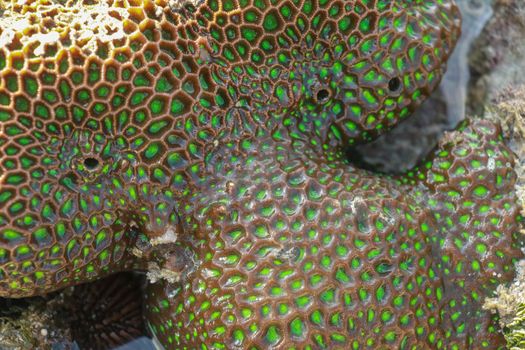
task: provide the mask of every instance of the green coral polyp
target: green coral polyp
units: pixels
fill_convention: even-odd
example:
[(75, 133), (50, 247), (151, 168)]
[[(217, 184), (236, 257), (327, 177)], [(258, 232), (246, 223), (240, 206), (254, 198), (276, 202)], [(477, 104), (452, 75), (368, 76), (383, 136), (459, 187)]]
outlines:
[[(436, 87), (459, 34), (459, 11), (452, 0), (432, 2), (400, 0), (209, 1), (175, 11), (168, 0), (62, 4), (44, 0), (8, 4), (0, 20), (0, 145), (0, 296), (19, 297), (41, 294), (124, 270), (148, 270), (152, 283), (145, 289), (145, 317), (153, 333), (167, 349), (210, 348), (383, 348), (484, 349), (505, 347), (494, 317), (481, 309), (481, 304), (499, 282), (513, 278), (512, 263), (523, 255), (518, 247), (518, 209), (513, 189), (512, 155), (503, 144), (494, 125), (484, 122), (461, 125), (454, 142), (443, 142), (425, 164), (395, 178), (357, 169), (344, 158), (346, 146), (373, 140), (408, 116)], [(55, 22), (33, 20), (21, 31), (12, 22), (45, 14)], [(71, 12), (89, 15), (76, 17), (68, 24)], [(79, 18), (98, 18), (79, 23)]]

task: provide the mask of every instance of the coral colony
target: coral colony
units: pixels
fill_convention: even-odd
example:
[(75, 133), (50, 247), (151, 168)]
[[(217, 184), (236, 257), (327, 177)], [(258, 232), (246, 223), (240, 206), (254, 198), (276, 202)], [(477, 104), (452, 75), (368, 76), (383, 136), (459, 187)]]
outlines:
[(39, 295), (127, 270), (146, 272), (150, 281), (143, 294), (147, 327), (167, 349), (501, 349), (505, 342), (495, 317), (480, 307), (498, 284), (514, 278), (514, 262), (522, 257), (518, 240), (518, 208), (514, 191), (513, 153), (503, 144), (498, 127), (486, 121), (466, 122), (445, 137), (425, 163), (401, 176), (389, 176), (361, 169), (346, 160), (348, 146), (369, 142), (408, 117), (438, 85), (460, 31), (459, 11), (453, 0), (210, 0), (192, 5), (163, 0), (70, 1), (30, 0), (4, 3), (0, 26), (0, 296), (11, 298)]

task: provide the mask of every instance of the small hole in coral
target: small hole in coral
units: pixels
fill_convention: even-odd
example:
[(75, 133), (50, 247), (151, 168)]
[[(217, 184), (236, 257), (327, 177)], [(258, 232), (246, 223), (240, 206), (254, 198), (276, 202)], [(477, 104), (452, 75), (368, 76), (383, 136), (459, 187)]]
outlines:
[(401, 87), (401, 80), (397, 77), (391, 78), (388, 84), (388, 87), (391, 92), (398, 92)]
[(330, 95), (329, 91), (326, 89), (322, 89), (318, 91), (316, 97), (318, 102), (323, 103), (327, 101)]
[(99, 164), (99, 162), (96, 158), (90, 157), (89, 157), (84, 160), (84, 166), (89, 170), (93, 170), (97, 168)]

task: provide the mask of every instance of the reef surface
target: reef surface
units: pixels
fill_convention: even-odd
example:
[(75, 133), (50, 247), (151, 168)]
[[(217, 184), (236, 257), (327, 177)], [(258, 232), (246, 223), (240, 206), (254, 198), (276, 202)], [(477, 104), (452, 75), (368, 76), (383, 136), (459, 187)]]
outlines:
[[(495, 316), (480, 307), (499, 283), (513, 279), (515, 262), (521, 258), (513, 153), (505, 146), (497, 126), (487, 121), (467, 122), (445, 136), (426, 162), (402, 175), (388, 176), (361, 169), (348, 160), (348, 147), (373, 140), (410, 115), (438, 85), (459, 33), (459, 12), (453, 1), (429, 2), (395, 1), (283, 1), (211, 1), (177, 10), (168, 2), (144, 1), (65, 5), (43, 1), (27, 2), (5, 9), (0, 39), (7, 45), (0, 52), (0, 143), (2, 174), (0, 192), (0, 295), (11, 298), (41, 294), (127, 270), (147, 271), (150, 282), (145, 288), (145, 315), (149, 329), (166, 348), (346, 348), (398, 348), (497, 349), (505, 344)], [(88, 17), (75, 26), (69, 19), (79, 11)], [(52, 21), (39, 20), (45, 12)]]

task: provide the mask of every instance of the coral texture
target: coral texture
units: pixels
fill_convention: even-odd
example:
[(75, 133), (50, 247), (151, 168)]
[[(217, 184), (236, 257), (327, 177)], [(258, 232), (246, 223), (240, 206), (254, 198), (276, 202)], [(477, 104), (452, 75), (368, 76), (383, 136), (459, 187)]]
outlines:
[[(252, 0), (208, 0), (203, 4), (176, 9), (167, 1), (121, 1), (66, 5), (44, 0), (9, 4), (0, 20), (5, 47), (0, 50), (0, 165), (0, 296), (20, 297), (44, 293), (124, 270), (147, 270), (152, 282), (146, 289), (146, 316), (150, 329), (167, 348), (263, 349), (366, 348), (496, 349), (505, 343), (492, 316), (481, 308), (482, 301), (501, 282), (513, 279), (513, 262), (520, 257), (512, 154), (503, 144), (497, 127), (487, 122), (466, 123), (445, 138), (428, 162), (403, 176), (393, 178), (358, 169), (347, 161), (346, 146), (370, 141), (405, 118), (436, 88), (459, 33), (460, 19), (454, 1), (394, 0), (304, 0), (282, 1)], [(72, 18), (79, 11), (89, 18)]]

